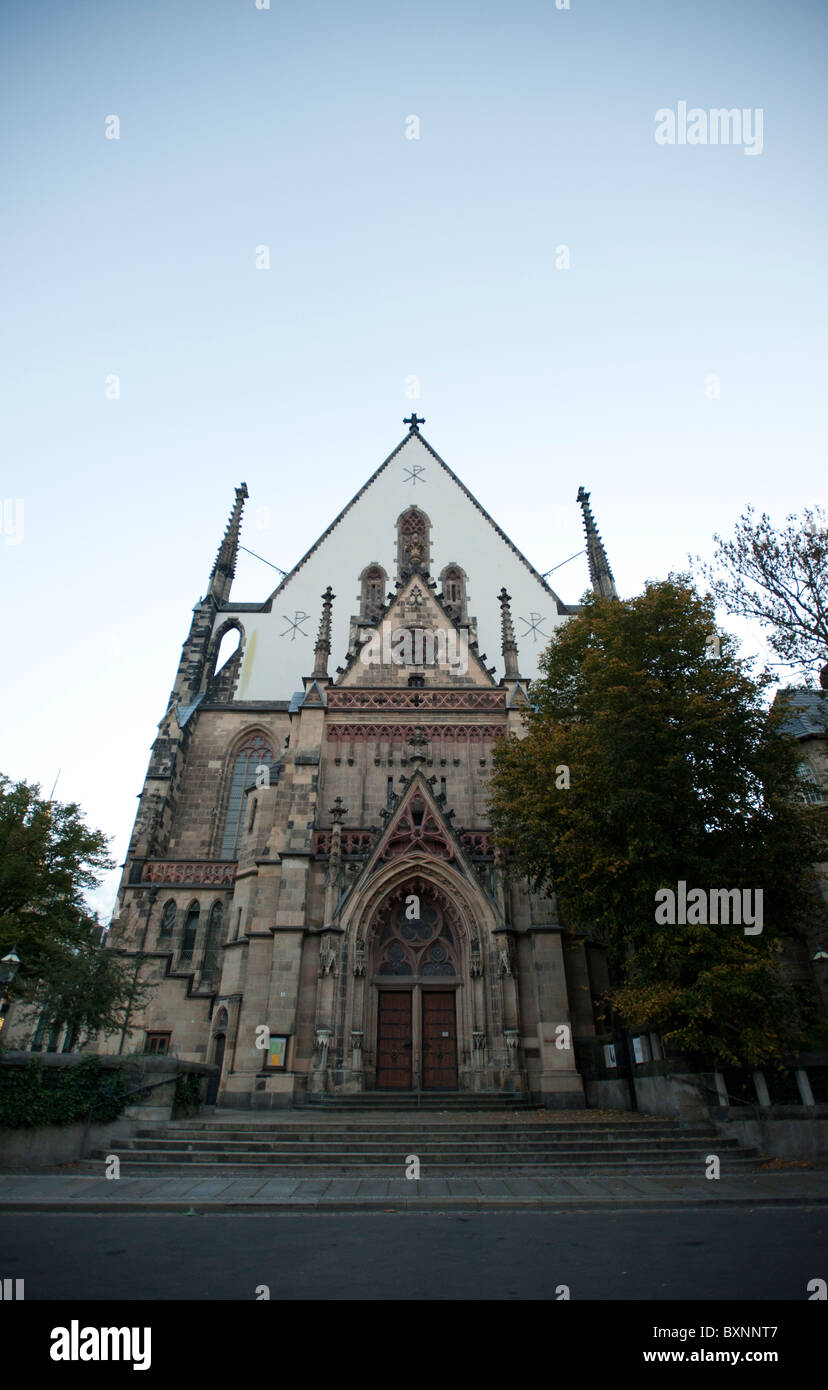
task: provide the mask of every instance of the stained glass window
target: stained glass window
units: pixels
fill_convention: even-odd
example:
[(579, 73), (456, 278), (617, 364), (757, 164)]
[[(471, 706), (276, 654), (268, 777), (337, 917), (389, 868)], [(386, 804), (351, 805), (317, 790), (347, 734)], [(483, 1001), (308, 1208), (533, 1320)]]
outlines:
[(264, 785), (272, 784), (278, 777), (278, 771), (269, 742), (261, 734), (254, 734), (247, 739), (238, 751), (235, 761), (228, 800), (222, 849), (222, 859), (237, 859), (242, 835), (245, 798), (249, 788), (257, 784), (257, 767), (267, 768), (267, 782), (264, 773), (258, 774)]

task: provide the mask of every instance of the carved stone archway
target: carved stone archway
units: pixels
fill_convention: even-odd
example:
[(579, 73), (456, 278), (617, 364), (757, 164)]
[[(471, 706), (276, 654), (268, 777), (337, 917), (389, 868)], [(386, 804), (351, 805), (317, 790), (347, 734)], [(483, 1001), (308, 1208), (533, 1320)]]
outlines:
[[(374, 910), (366, 935), (366, 985), (363, 1029), (366, 1042), (366, 1086), (378, 1089), (457, 1089), (471, 1054), (474, 1025), (468, 968), (468, 929), (454, 898), (426, 872), (416, 869), (390, 887)], [(403, 1038), (400, 1054), (389, 1054), (387, 1035), (389, 1014), (396, 1035)], [(441, 1027), (434, 1033), (435, 1008), (441, 1012)], [(443, 1048), (437, 1061), (436, 1048)]]
[(411, 998), (411, 1087), (404, 1083), (393, 1089), (416, 1089), (424, 1079), (422, 1046), (424, 1008), (450, 995), (455, 1007), (448, 1026), (456, 1032), (456, 1082), (449, 1090), (499, 1090), (502, 1046), (503, 1006), (501, 981), (496, 968), (498, 922), (492, 905), (476, 884), (469, 881), (454, 865), (427, 854), (401, 855), (380, 866), (351, 902), (342, 923), (347, 939), (347, 972), (338, 1027), (341, 1044), (341, 1084), (348, 1090), (377, 1089), (377, 1039), (381, 994), (408, 992)]

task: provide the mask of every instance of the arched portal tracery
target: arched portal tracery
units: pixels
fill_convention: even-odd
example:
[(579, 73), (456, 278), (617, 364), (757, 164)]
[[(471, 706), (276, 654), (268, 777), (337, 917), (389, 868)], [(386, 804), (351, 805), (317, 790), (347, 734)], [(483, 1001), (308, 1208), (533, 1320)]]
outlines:
[(460, 954), (463, 929), (459, 912), (446, 893), (420, 876), (416, 876), (391, 891), (382, 902), (375, 916), (373, 934), (373, 973), (378, 977), (459, 977), (461, 973)]

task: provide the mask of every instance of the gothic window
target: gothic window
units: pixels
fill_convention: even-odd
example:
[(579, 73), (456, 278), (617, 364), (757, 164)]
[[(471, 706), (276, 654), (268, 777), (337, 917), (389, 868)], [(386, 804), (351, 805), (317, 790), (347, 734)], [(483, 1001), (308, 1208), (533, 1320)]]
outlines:
[(197, 936), (199, 921), (199, 904), (194, 901), (190, 906), (186, 918), (180, 954), (180, 962), (188, 962), (192, 960)]
[(242, 835), (246, 792), (259, 781), (259, 785), (269, 785), (277, 780), (278, 770), (270, 744), (262, 734), (251, 734), (237, 751), (234, 763), (227, 808), (221, 855), (223, 859), (237, 859)]
[(171, 1036), (170, 1032), (147, 1032), (145, 1042), (145, 1053), (151, 1055), (168, 1055)]
[(223, 910), (221, 902), (216, 902), (211, 910), (208, 926), (202, 971), (202, 980), (209, 985), (212, 981), (216, 973), (219, 948), (222, 942), (223, 928)]
[(423, 976), (431, 976), (444, 975), (453, 976), (455, 972), (453, 965), (448, 958), (448, 952), (444, 945), (438, 942), (429, 948), (428, 957), (421, 966), (421, 972)]
[(159, 938), (172, 938), (176, 917), (176, 906), (174, 900), (169, 900), (164, 907), (161, 920), (159, 932)]
[(456, 563), (446, 567), (440, 574), (444, 603), (454, 618), (459, 621), (466, 619), (466, 577), (464, 572)]
[(385, 603), (387, 578), (385, 570), (377, 564), (372, 564), (365, 569), (360, 577), (361, 583), (361, 607), (360, 614), (361, 618), (369, 622), (376, 622)]
[(401, 514), (397, 524), (398, 542), (398, 569), (400, 578), (405, 579), (418, 567), (423, 573), (429, 570), (430, 559), (428, 534), (429, 530), (429, 522), (425, 514), (415, 507), (411, 507)]
[(415, 894), (418, 916), (413, 918), (408, 914), (416, 907), (407, 888), (404, 893), (395, 895), (395, 899), (384, 912), (385, 922), (378, 936), (378, 974), (385, 976), (457, 976), (457, 963), (455, 938), (444, 912), (437, 900)]
[(30, 1049), (33, 1052), (37, 1052), (42, 1051), (44, 1036), (49, 1023), (48, 1015), (45, 1009), (41, 1014), (38, 1021), (31, 1044)]
[(400, 944), (395, 942), (388, 947), (385, 953), (385, 957), (378, 972), (382, 975), (411, 976), (413, 972), (411, 963), (406, 957), (406, 952)]

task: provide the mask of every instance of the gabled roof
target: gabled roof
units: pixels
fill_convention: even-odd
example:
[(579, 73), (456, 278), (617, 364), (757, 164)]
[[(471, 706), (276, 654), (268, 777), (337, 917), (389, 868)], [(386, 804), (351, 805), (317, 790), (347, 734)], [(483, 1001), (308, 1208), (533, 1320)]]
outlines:
[[(499, 537), (554, 600), (561, 615), (580, 612), (580, 606), (565, 604), (518, 548), (498, 525), (462, 481), (445, 462), (416, 428), (411, 428), (408, 433), (369, 478), (281, 582), (262, 605), (257, 605), (260, 611), (270, 608), (271, 604), (355, 505), (413, 437), (417, 438), (424, 447), (480, 513)], [(226, 605), (235, 609), (240, 605)]]

